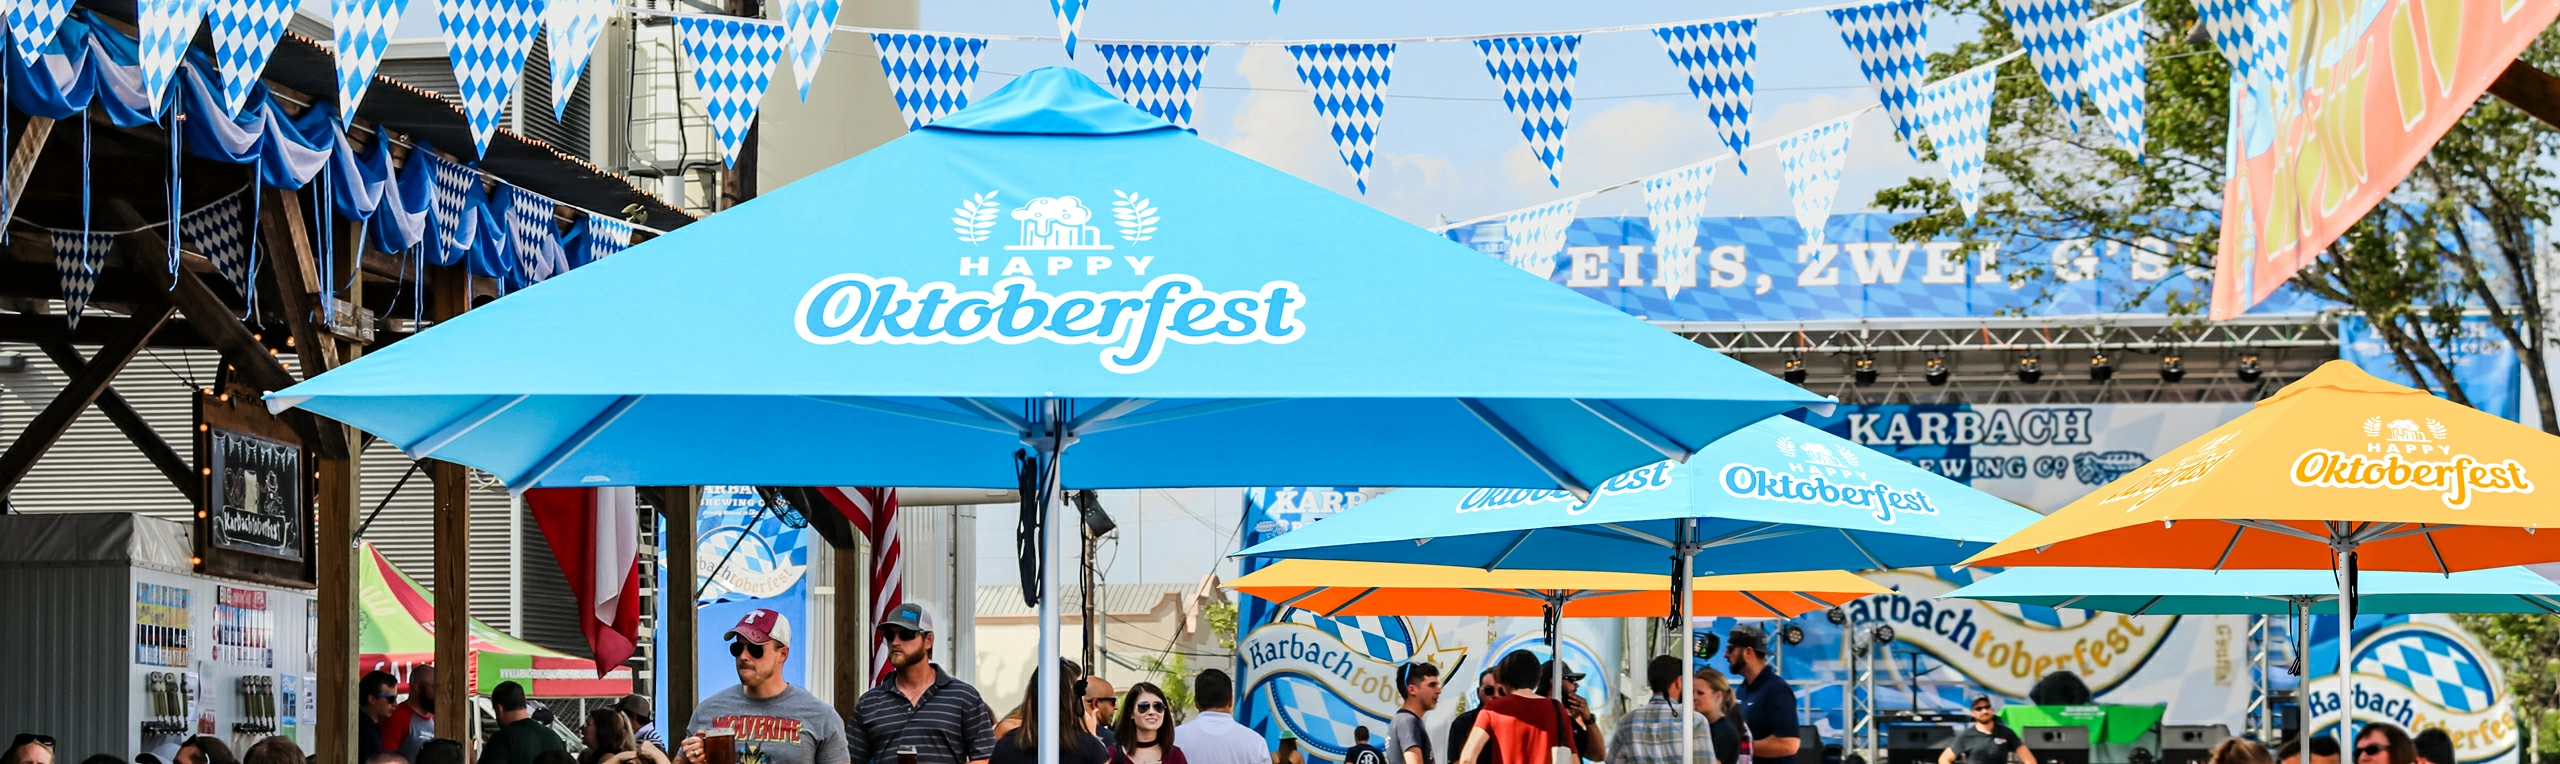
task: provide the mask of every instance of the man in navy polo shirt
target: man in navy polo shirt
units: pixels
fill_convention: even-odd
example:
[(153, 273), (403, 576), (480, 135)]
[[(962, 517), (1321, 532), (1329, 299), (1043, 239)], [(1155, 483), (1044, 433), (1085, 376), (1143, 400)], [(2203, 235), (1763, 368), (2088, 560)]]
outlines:
[(1736, 693), (1741, 715), (1751, 735), (1750, 752), (1756, 762), (1784, 762), (1796, 758), (1801, 744), (1796, 695), (1768, 661), (1767, 637), (1754, 627), (1740, 626), (1730, 631), (1726, 638), (1725, 657), (1735, 673), (1743, 678)]

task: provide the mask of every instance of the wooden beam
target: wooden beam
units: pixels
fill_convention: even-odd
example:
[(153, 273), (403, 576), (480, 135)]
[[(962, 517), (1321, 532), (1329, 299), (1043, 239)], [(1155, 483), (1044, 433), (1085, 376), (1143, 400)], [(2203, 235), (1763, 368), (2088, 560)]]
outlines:
[[(357, 608), (358, 554), (354, 537), (361, 507), (361, 453), (348, 453), (342, 458), (317, 458), (319, 487), (314, 527), (316, 595), (319, 605), (317, 648), (313, 670), (317, 678), (316, 737), (314, 764), (357, 764), (358, 690), (359, 629)], [(352, 428), (323, 420), (319, 427), (339, 432), (342, 439), (353, 439)]]
[[(182, 268), (173, 285), (162, 268), (137, 267), (130, 269), (144, 274), (158, 289), (162, 290), (185, 316), (188, 324), (223, 353), (224, 362), (238, 372), (238, 381), (260, 392), (272, 392), (289, 386), (296, 381), (275, 356), (191, 268)], [(115, 199), (104, 205), (109, 218), (117, 225), (139, 227), (147, 222), (129, 200)], [(143, 251), (165, 251), (165, 240), (155, 229), (143, 229), (131, 235)], [(322, 427), (333, 432), (340, 428)]]
[[(440, 708), (469, 709), (472, 690), (469, 637), (471, 509), (469, 471), (460, 464), (431, 460), (427, 469), (433, 484), (435, 662), (437, 666), (437, 703)], [(439, 723), (434, 730), (437, 738), (457, 741), (463, 748), (463, 761), (475, 761), (476, 730), (471, 729), (476, 715), (465, 713), (450, 718), (457, 723)]]
[[(189, 502), (200, 506), (203, 477), (197, 474), (188, 459), (178, 454), (130, 404), (110, 386), (100, 391), (95, 404)], [(89, 364), (69, 342), (47, 341), (38, 345), (68, 377), (80, 377)]]
[(339, 353), (333, 336), (319, 330), (320, 308), (316, 301), (320, 283), (316, 259), (304, 220), (299, 194), (287, 189), (273, 189), (260, 224), (266, 251), (285, 306), (285, 320), (290, 328), (305, 380), (338, 366)]
[(10, 155), (7, 170), (5, 199), (0, 199), (0, 220), (4, 220), (15, 211), (18, 202), (26, 190), (33, 170), (56, 121), (51, 118), (31, 115)]
[(115, 375), (147, 345), (150, 337), (170, 316), (173, 308), (163, 301), (154, 309), (144, 309), (142, 317), (125, 335), (102, 347), (95, 358), (68, 382), (47, 406), (33, 418), (19, 436), (0, 457), (0, 496), (5, 496), (31, 471), (36, 462), (68, 429), (76, 419), (106, 391)]
[[(869, 545), (858, 536), (853, 548), (830, 548), (833, 560), (834, 652), (833, 698), (835, 707), (849, 720), (870, 683), (871, 656), (867, 654), (872, 639), (867, 615), (872, 605), (868, 596)], [(831, 507), (803, 508), (810, 512), (835, 512)]]
[(2520, 58), (2511, 63), (2489, 87), (2489, 92), (2553, 127), (2560, 127), (2560, 79), (2535, 67)]
[(664, 587), (659, 593), (667, 614), (662, 643), (666, 649), (658, 667), (666, 674), (668, 721), (661, 729), (681, 732), (692, 716), (698, 698), (698, 607), (696, 597), (696, 564), (695, 553), (699, 489), (695, 487), (658, 487), (655, 502), (660, 513), (661, 537), (666, 548)]

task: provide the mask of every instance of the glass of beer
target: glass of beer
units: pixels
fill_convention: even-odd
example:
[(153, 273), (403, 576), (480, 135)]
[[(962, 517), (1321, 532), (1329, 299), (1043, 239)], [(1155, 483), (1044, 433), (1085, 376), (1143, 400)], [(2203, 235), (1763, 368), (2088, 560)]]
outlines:
[(910, 746), (901, 749), (898, 754), (898, 764), (917, 764), (917, 752), (914, 747)]
[(704, 732), (703, 751), (705, 760), (700, 764), (736, 764), (738, 757), (735, 732), (733, 728), (725, 727), (715, 727)]

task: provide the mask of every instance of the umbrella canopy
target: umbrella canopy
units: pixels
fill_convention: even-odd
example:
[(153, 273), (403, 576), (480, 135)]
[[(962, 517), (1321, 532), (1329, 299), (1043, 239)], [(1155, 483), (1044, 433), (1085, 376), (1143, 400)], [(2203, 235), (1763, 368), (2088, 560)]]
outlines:
[[(1498, 570), (1423, 565), (1285, 559), (1227, 584), (1229, 589), (1327, 616), (1382, 615), (1413, 616), (1547, 616), (1549, 602), (1561, 603), (1560, 618), (1659, 617), (1671, 612), (1672, 576), (1574, 571)], [(1695, 614), (1710, 617), (1787, 618), (1889, 590), (1845, 570), (1701, 577), (1690, 582)]]
[(1221, 148), (1127, 105), (1072, 69), (1030, 72), (960, 113), (761, 197), (473, 311), (272, 396), (271, 406), (304, 408), (382, 437), (410, 453), (483, 468), (513, 487), (692, 484), (1019, 486), (1014, 454), (1030, 438), (1074, 443), (1075, 464), (1059, 478), (1066, 489), (1295, 484), (1501, 486), (1582, 491), (1641, 464), (1684, 455), (1750, 422), (1824, 399), (1613, 309), (1342, 196)]
[[(392, 670), (405, 683), (407, 666), (434, 662), (433, 595), (395, 566), (372, 544), (359, 542), (363, 553), (358, 566), (359, 666), (366, 670)], [(621, 666), (600, 677), (592, 661), (530, 643), (502, 632), (475, 618), (470, 620), (470, 645), (476, 694), (490, 694), (501, 682), (516, 681), (533, 697), (618, 697), (631, 691), (631, 669)]]
[(1561, 492), (1505, 489), (1408, 489), (1392, 492), (1237, 553), (1241, 556), (1418, 563), (1487, 569), (1578, 570), (1670, 574), (1676, 546), (1705, 551), (1695, 558), (1701, 573), (1727, 574), (1808, 570), (1889, 568), (1949, 564), (2032, 523), (2036, 513), (1796, 421), (1774, 417), (1729, 434), (1684, 463), (1660, 462), (1613, 478), (1587, 503)]
[[(2016, 568), (1939, 596), (2063, 608), (2075, 608), (2141, 615), (2293, 615), (2296, 605), (2306, 605), (2312, 614), (2335, 614), (2338, 585), (2330, 571), (2077, 568)], [(2560, 614), (2560, 586), (2528, 569), (2514, 567), (2453, 573), (2368, 572), (2359, 575), (2356, 612), (2371, 614), (2464, 613), (2521, 613)]]

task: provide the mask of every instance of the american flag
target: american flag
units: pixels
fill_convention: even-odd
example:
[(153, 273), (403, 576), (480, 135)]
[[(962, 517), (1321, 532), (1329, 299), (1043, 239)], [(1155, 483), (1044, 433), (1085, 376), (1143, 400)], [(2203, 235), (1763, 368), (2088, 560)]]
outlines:
[[(876, 627), (891, 612), (903, 604), (901, 548), (897, 527), (898, 502), (896, 489), (876, 487), (828, 487), (819, 489), (853, 524), (866, 540), (873, 552), (868, 596), (872, 605), (869, 622)], [(874, 684), (885, 679), (889, 672), (884, 641), (875, 629), (871, 650)]]

